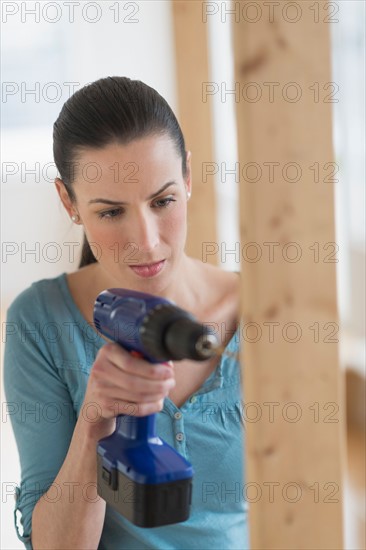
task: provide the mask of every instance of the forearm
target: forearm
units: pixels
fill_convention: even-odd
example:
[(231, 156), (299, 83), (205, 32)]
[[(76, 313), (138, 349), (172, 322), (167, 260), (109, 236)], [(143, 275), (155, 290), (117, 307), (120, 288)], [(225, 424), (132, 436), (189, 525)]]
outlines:
[[(98, 439), (110, 434), (99, 429), (99, 433), (91, 431), (92, 426), (85, 421), (81, 415), (76, 425), (66, 458), (54, 482), (59, 498), (53, 500), (41, 497), (35, 506), (32, 517), (32, 532), (31, 537), (34, 550), (85, 549), (91, 550), (98, 547), (104, 522), (106, 504), (104, 500), (98, 497), (96, 489), (97, 479), (97, 470), (96, 449)], [(113, 429), (108, 430), (111, 434)]]

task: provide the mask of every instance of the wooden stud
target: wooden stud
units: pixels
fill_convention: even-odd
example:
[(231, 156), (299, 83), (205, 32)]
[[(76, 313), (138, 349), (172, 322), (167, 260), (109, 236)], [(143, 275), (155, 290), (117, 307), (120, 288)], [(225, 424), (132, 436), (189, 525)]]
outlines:
[[(209, 81), (208, 43), (208, 35), (207, 24), (202, 21), (202, 7), (201, 2), (178, 0), (173, 0), (172, 6), (176, 55), (176, 67), (179, 120), (186, 140), (186, 148), (192, 152), (192, 175), (193, 185), (192, 196), (189, 202), (188, 231), (186, 250), (188, 255), (201, 259), (204, 243), (216, 243), (216, 211), (215, 190), (211, 184), (202, 182), (202, 170), (204, 162), (213, 162), (212, 114), (210, 101), (203, 102), (202, 90), (204, 83)], [(207, 261), (211, 263), (217, 263), (217, 255), (208, 255)]]
[[(234, 2), (240, 7), (239, 20), (233, 24), (239, 155), (242, 265), (242, 337), (241, 344), (244, 402), (243, 412), (246, 431), (246, 493), (249, 499), (251, 549), (342, 549), (342, 474), (345, 456), (344, 385), (338, 363), (338, 329), (335, 270), (337, 259), (334, 223), (334, 179), (338, 176), (332, 148), (331, 101), (340, 97), (330, 75), (329, 23), (325, 22), (329, 2), (292, 2), (292, 12), (287, 12), (287, 19), (294, 18), (296, 8), (300, 17), (296, 22), (287, 21), (281, 6), (277, 6), (277, 15), (270, 22), (267, 8), (261, 2), (251, 3), (262, 9), (262, 17), (255, 23), (245, 16), (248, 2)], [(319, 8), (321, 17), (314, 21), (315, 8)]]

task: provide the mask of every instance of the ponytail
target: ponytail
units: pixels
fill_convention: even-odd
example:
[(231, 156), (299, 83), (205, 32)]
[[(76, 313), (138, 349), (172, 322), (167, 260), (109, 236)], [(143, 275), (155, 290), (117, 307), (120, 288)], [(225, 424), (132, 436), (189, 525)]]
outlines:
[(86, 237), (85, 232), (84, 234), (83, 243), (81, 257), (80, 262), (78, 267), (81, 268), (87, 265), (89, 265), (93, 263), (97, 263), (97, 261), (93, 254), (93, 253), (89, 244)]

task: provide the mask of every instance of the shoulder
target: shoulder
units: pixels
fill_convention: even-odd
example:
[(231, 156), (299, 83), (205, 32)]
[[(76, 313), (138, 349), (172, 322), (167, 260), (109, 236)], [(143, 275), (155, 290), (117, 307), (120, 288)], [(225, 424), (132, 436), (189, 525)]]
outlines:
[(61, 275), (55, 278), (43, 279), (33, 283), (27, 288), (22, 291), (11, 303), (7, 311), (7, 320), (16, 319), (33, 319), (42, 315), (48, 311), (49, 313), (52, 302), (58, 299), (59, 300), (61, 280), (64, 275)]
[(214, 293), (218, 298), (226, 296), (229, 294), (235, 294), (240, 292), (240, 273), (238, 272), (228, 271), (214, 265), (198, 261), (198, 270), (200, 271), (202, 283), (205, 287), (209, 287), (210, 292)]
[(199, 308), (204, 304), (205, 313), (201, 313), (208, 318), (221, 318), (232, 324), (237, 320), (239, 313), (240, 283), (240, 274), (236, 272), (226, 271), (219, 267), (196, 260), (195, 265), (195, 286), (200, 292)]
[(59, 281), (62, 276), (51, 279), (43, 279), (32, 284), (18, 295), (12, 302), (7, 310), (4, 331), (5, 354), (4, 359), (7, 372), (17, 373), (16, 364), (23, 373), (29, 368), (29, 373), (33, 369), (32, 365), (34, 360), (37, 364), (43, 361), (43, 366), (53, 364), (52, 354), (50, 349), (55, 339), (48, 332), (50, 324), (54, 324), (55, 311), (59, 311), (63, 301), (59, 287)]

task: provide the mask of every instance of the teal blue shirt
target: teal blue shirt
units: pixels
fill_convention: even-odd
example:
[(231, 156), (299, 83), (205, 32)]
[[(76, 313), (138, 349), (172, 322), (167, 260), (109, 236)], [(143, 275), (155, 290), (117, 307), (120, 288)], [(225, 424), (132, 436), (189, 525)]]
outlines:
[[(16, 501), (14, 516), (18, 536), (27, 549), (31, 549), (32, 512), (37, 501), (52, 485), (65, 459), (84, 397), (90, 371), (98, 351), (106, 342), (85, 320), (69, 292), (66, 275), (62, 274), (57, 278), (41, 280), (20, 294), (7, 311), (4, 382), (8, 409), (17, 443), (21, 467), (21, 482), (16, 488)], [(169, 398), (165, 399), (164, 408), (157, 416), (158, 435), (172, 446), (192, 463), (195, 470), (190, 518), (183, 523), (149, 529), (136, 527), (107, 505), (104, 526), (98, 549), (243, 549), (249, 548), (248, 538), (247, 507), (243, 474), (243, 430), (239, 364), (237, 360), (224, 355), (216, 369), (179, 409)], [(239, 348), (239, 327), (226, 349), (235, 353)], [(71, 491), (70, 487), (63, 488), (54, 486), (46, 499), (51, 502), (63, 490)]]

